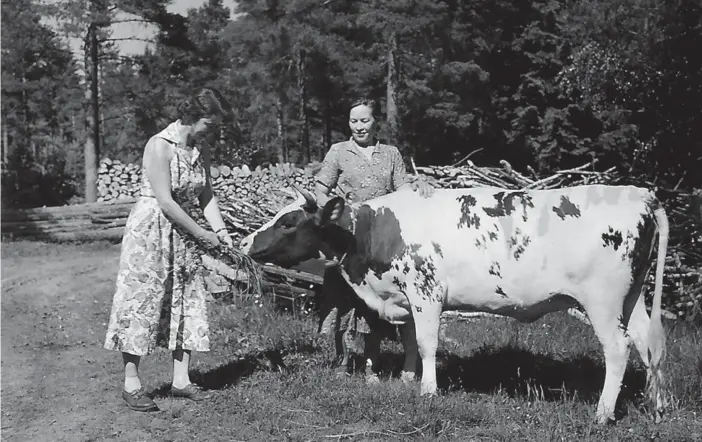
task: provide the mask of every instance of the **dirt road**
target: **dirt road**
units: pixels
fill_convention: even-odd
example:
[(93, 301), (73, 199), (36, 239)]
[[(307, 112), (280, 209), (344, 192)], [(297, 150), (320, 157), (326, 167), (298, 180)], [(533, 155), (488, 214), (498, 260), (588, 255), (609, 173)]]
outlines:
[[(78, 247), (36, 243), (10, 243), (2, 245), (2, 439), (8, 441), (109, 440), (154, 440), (149, 431), (152, 426), (160, 423), (151, 415), (136, 415), (125, 408), (120, 397), (121, 371), (119, 355), (102, 349), (118, 261), (119, 247), (105, 242)], [(162, 352), (146, 361), (142, 370), (145, 381), (152, 385), (168, 380), (168, 356)]]

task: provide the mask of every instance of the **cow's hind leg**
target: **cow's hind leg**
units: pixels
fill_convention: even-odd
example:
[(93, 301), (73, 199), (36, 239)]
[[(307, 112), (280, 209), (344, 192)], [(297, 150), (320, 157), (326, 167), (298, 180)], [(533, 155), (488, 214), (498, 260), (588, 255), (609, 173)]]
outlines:
[(629, 350), (629, 338), (623, 325), (620, 320), (622, 310), (620, 305), (619, 309), (613, 308), (612, 304), (605, 303), (585, 308), (595, 333), (603, 347), (605, 362), (605, 379), (603, 389), (597, 406), (596, 415), (597, 422), (603, 424), (615, 419), (614, 414), (617, 399), (619, 395), (628, 360)]

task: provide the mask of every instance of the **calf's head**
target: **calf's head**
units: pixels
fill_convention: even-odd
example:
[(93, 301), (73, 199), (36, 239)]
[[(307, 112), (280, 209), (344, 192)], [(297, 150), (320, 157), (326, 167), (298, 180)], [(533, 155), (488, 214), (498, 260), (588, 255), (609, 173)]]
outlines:
[(330, 199), (323, 207), (319, 207), (313, 195), (302, 189), (296, 201), (283, 209), (270, 221), (241, 241), (241, 249), (255, 260), (262, 263), (271, 263), (284, 267), (291, 267), (307, 260), (323, 257), (331, 258), (348, 244), (350, 232), (337, 224), (348, 211), (343, 199), (338, 197)]

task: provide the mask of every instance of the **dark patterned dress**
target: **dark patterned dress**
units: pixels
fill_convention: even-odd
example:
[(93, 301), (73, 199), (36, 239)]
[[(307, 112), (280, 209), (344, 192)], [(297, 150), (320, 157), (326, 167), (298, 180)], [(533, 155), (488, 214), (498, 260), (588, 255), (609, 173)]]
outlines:
[[(179, 349), (209, 352), (210, 347), (207, 314), (208, 293), (205, 286), (205, 270), (202, 265), (201, 252), (190, 235), (165, 217), (154, 195), (146, 174), (142, 172), (141, 195), (130, 212), (122, 241), (120, 262), (111, 312), (104, 345), (106, 349), (141, 355), (150, 354), (158, 345), (171, 350)], [(175, 150), (170, 163), (171, 187), (174, 200), (197, 222), (202, 223), (204, 217), (198, 198), (207, 182), (202, 158), (197, 148), (187, 147), (177, 131), (179, 122), (174, 122), (156, 136), (169, 141)]]
[[(410, 180), (399, 150), (394, 146), (377, 143), (369, 159), (361, 150), (352, 139), (332, 145), (315, 180), (346, 198), (347, 202), (357, 203), (382, 196), (393, 192)], [(360, 302), (336, 268), (330, 268), (325, 271), (323, 290), (324, 302), (320, 309), (323, 320), (319, 330), (323, 333), (333, 335), (337, 332), (348, 331), (367, 334), (370, 330), (366, 317), (365, 305), (359, 305)]]

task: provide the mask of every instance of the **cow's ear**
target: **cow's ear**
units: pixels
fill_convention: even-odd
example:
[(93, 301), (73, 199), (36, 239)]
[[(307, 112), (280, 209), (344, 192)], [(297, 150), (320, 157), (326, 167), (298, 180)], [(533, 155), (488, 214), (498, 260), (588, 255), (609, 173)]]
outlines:
[(317, 221), (318, 225), (322, 226), (331, 223), (335, 223), (340, 219), (345, 207), (345, 203), (343, 198), (339, 197), (334, 197), (327, 202), (322, 209), (317, 215)]

